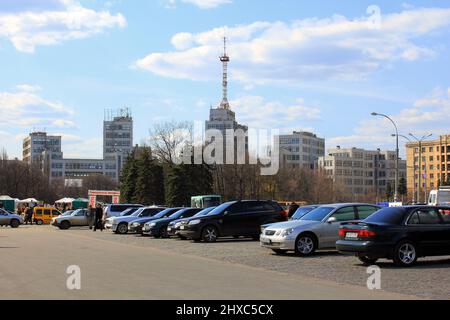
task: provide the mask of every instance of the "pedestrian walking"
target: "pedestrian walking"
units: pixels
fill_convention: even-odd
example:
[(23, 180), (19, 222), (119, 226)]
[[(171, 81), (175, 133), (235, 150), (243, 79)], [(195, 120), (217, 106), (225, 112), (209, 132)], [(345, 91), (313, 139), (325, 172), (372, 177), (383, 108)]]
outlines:
[(96, 208), (95, 208), (91, 205), (89, 205), (87, 216), (88, 221), (89, 229), (92, 230), (94, 226), (96, 213)]
[(94, 230), (92, 231), (96, 232), (97, 229), (100, 229), (102, 232), (104, 228), (103, 221), (103, 210), (101, 205), (99, 204), (97, 204), (95, 211), (95, 217)]
[(292, 217), (296, 212), (299, 207), (299, 205), (294, 202), (292, 202), (289, 207), (288, 213), (288, 217), (291, 218), (292, 218)]
[(25, 211), (24, 209), (25, 217), (25, 224), (28, 225), (28, 223), (32, 224), (32, 220), (33, 212), (32, 208), (27, 204), (26, 206), (25, 204)]

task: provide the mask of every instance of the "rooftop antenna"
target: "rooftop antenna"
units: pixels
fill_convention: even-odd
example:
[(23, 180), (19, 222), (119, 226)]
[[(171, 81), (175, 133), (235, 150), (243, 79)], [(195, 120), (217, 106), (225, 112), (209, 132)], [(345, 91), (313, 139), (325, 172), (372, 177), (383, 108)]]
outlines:
[(227, 54), (227, 39), (228, 38), (224, 37), (224, 52), (223, 56), (220, 57), (220, 61), (222, 62), (223, 66), (223, 81), (222, 85), (223, 89), (223, 97), (222, 101), (220, 105), (220, 108), (225, 109), (230, 109), (230, 106), (228, 100), (228, 62), (230, 62), (230, 58)]

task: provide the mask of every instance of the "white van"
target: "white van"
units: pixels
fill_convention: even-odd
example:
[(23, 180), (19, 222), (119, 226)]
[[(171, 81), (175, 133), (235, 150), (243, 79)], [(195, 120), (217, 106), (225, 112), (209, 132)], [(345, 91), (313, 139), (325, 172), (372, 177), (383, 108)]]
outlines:
[(430, 192), (429, 199), (429, 205), (435, 206), (440, 205), (450, 205), (450, 187), (440, 187), (439, 190), (434, 190)]

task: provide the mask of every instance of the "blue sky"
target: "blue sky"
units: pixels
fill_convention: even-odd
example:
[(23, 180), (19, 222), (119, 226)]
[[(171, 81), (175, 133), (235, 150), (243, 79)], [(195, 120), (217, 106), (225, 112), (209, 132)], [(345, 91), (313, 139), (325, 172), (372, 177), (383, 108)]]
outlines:
[[(340, 146), (393, 149), (392, 129), (385, 120), (370, 117), (372, 111), (388, 113), (397, 121), (402, 133), (414, 132), (418, 135), (450, 133), (447, 117), (450, 111), (450, 5), (444, 1), (330, 1), (266, 0), (118, 0), (114, 1), (88, 0), (0, 0), (0, 107), (4, 124), (0, 129), (0, 147), (5, 147), (11, 156), (21, 157), (21, 139), (32, 130), (46, 130), (50, 133), (63, 134), (63, 150), (68, 157), (101, 157), (103, 109), (127, 106), (131, 108), (135, 119), (135, 143), (144, 142), (151, 127), (155, 122), (177, 120), (206, 120), (211, 105), (217, 105), (221, 98), (221, 66), (217, 57), (221, 54), (221, 38), (225, 35), (229, 38), (230, 70), (230, 101), (239, 121), (256, 128), (271, 128), (285, 130), (310, 130), (327, 139), (327, 147)], [(382, 14), (379, 21), (368, 8), (375, 4)]]

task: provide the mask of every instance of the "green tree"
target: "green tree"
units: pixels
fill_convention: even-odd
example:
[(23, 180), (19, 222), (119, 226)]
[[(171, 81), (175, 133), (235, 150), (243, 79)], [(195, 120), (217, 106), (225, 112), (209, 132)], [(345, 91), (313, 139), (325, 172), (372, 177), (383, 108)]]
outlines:
[(393, 198), (394, 192), (394, 191), (390, 182), (389, 182), (386, 187), (386, 196), (388, 203)]
[(133, 151), (128, 157), (126, 162), (122, 170), (121, 178), (120, 179), (121, 185), (120, 187), (122, 202), (130, 203), (134, 200), (135, 196), (136, 188), (136, 184), (138, 176), (138, 164)]
[(399, 182), (398, 190), (398, 194), (402, 197), (403, 200), (406, 195), (407, 195), (407, 182), (405, 178), (401, 178)]
[(176, 207), (189, 205), (190, 201), (190, 196), (188, 188), (187, 179), (187, 170), (185, 165), (174, 165), (168, 167), (166, 187), (166, 199), (167, 205)]
[(136, 187), (133, 200), (135, 202), (147, 205), (164, 204), (164, 177), (162, 172), (162, 168), (152, 157), (149, 149), (145, 149), (137, 162), (137, 167), (138, 176), (136, 182)]

